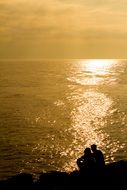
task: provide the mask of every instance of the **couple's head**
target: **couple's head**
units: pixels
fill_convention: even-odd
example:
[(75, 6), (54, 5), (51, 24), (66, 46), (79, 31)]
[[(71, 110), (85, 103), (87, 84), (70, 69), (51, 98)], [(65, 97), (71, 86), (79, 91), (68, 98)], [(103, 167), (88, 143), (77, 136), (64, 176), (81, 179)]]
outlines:
[(89, 154), (91, 154), (91, 149), (93, 153), (94, 152), (95, 152), (97, 148), (97, 145), (96, 144), (92, 144), (91, 147), (92, 148), (85, 148), (84, 153), (88, 155)]
[(97, 145), (96, 144), (92, 144), (91, 147), (91, 149), (94, 153), (96, 151), (97, 147)]
[(86, 155), (92, 154), (91, 153), (91, 149), (89, 148), (85, 148), (84, 153)]

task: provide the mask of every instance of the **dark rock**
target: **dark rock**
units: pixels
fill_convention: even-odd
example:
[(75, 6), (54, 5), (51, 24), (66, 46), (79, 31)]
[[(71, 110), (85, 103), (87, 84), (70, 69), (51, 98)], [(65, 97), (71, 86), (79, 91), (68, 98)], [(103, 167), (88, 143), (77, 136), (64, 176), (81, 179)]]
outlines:
[(27, 189), (32, 190), (71, 190), (94, 189), (101, 189), (99, 190), (106, 189), (118, 189), (123, 190), (127, 188), (127, 161), (119, 161), (117, 162), (111, 163), (106, 165), (102, 170), (94, 170), (91, 172), (87, 172), (73, 171), (70, 173), (54, 171), (49, 172), (40, 174), (39, 180), (35, 182), (33, 180), (33, 176), (30, 174), (23, 173), (16, 176), (14, 176), (5, 181), (0, 181), (0, 189), (3, 190), (7, 189), (8, 190), (12, 189), (15, 190)]

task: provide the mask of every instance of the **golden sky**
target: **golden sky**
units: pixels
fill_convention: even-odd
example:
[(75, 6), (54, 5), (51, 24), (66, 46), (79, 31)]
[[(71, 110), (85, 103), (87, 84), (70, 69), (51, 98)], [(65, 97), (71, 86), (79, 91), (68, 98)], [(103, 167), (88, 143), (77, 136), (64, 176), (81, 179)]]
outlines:
[(127, 0), (0, 0), (0, 59), (20, 59), (61, 58), (127, 58)]

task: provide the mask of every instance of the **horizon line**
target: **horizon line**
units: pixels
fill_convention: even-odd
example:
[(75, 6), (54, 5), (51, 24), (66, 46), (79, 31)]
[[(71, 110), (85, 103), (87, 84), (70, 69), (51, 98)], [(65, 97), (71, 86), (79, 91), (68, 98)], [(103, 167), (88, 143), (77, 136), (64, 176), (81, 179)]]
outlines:
[(7, 59), (4, 58), (2, 59), (0, 59), (0, 61), (35, 61), (50, 60), (127, 60), (127, 58), (5, 58)]

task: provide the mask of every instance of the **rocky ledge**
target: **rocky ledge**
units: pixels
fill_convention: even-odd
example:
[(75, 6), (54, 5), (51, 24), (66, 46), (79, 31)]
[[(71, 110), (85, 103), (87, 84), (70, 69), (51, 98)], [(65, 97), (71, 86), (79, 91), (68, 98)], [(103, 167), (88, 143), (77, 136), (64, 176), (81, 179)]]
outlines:
[(5, 181), (0, 181), (0, 190), (11, 190), (9, 189), (18, 190), (22, 190), (26, 189), (31, 190), (78, 190), (83, 189), (81, 190), (97, 189), (101, 189), (101, 190), (105, 189), (107, 190), (112, 188), (113, 189), (118, 189), (122, 190), (127, 189), (127, 161), (122, 160), (117, 162), (111, 163), (106, 165), (104, 169), (100, 171), (83, 172), (83, 173), (79, 171), (73, 171), (70, 173), (54, 171), (49, 172), (40, 174), (39, 179), (36, 181), (33, 180), (33, 178), (32, 174), (26, 173), (22, 173), (18, 175), (14, 176), (10, 178)]

